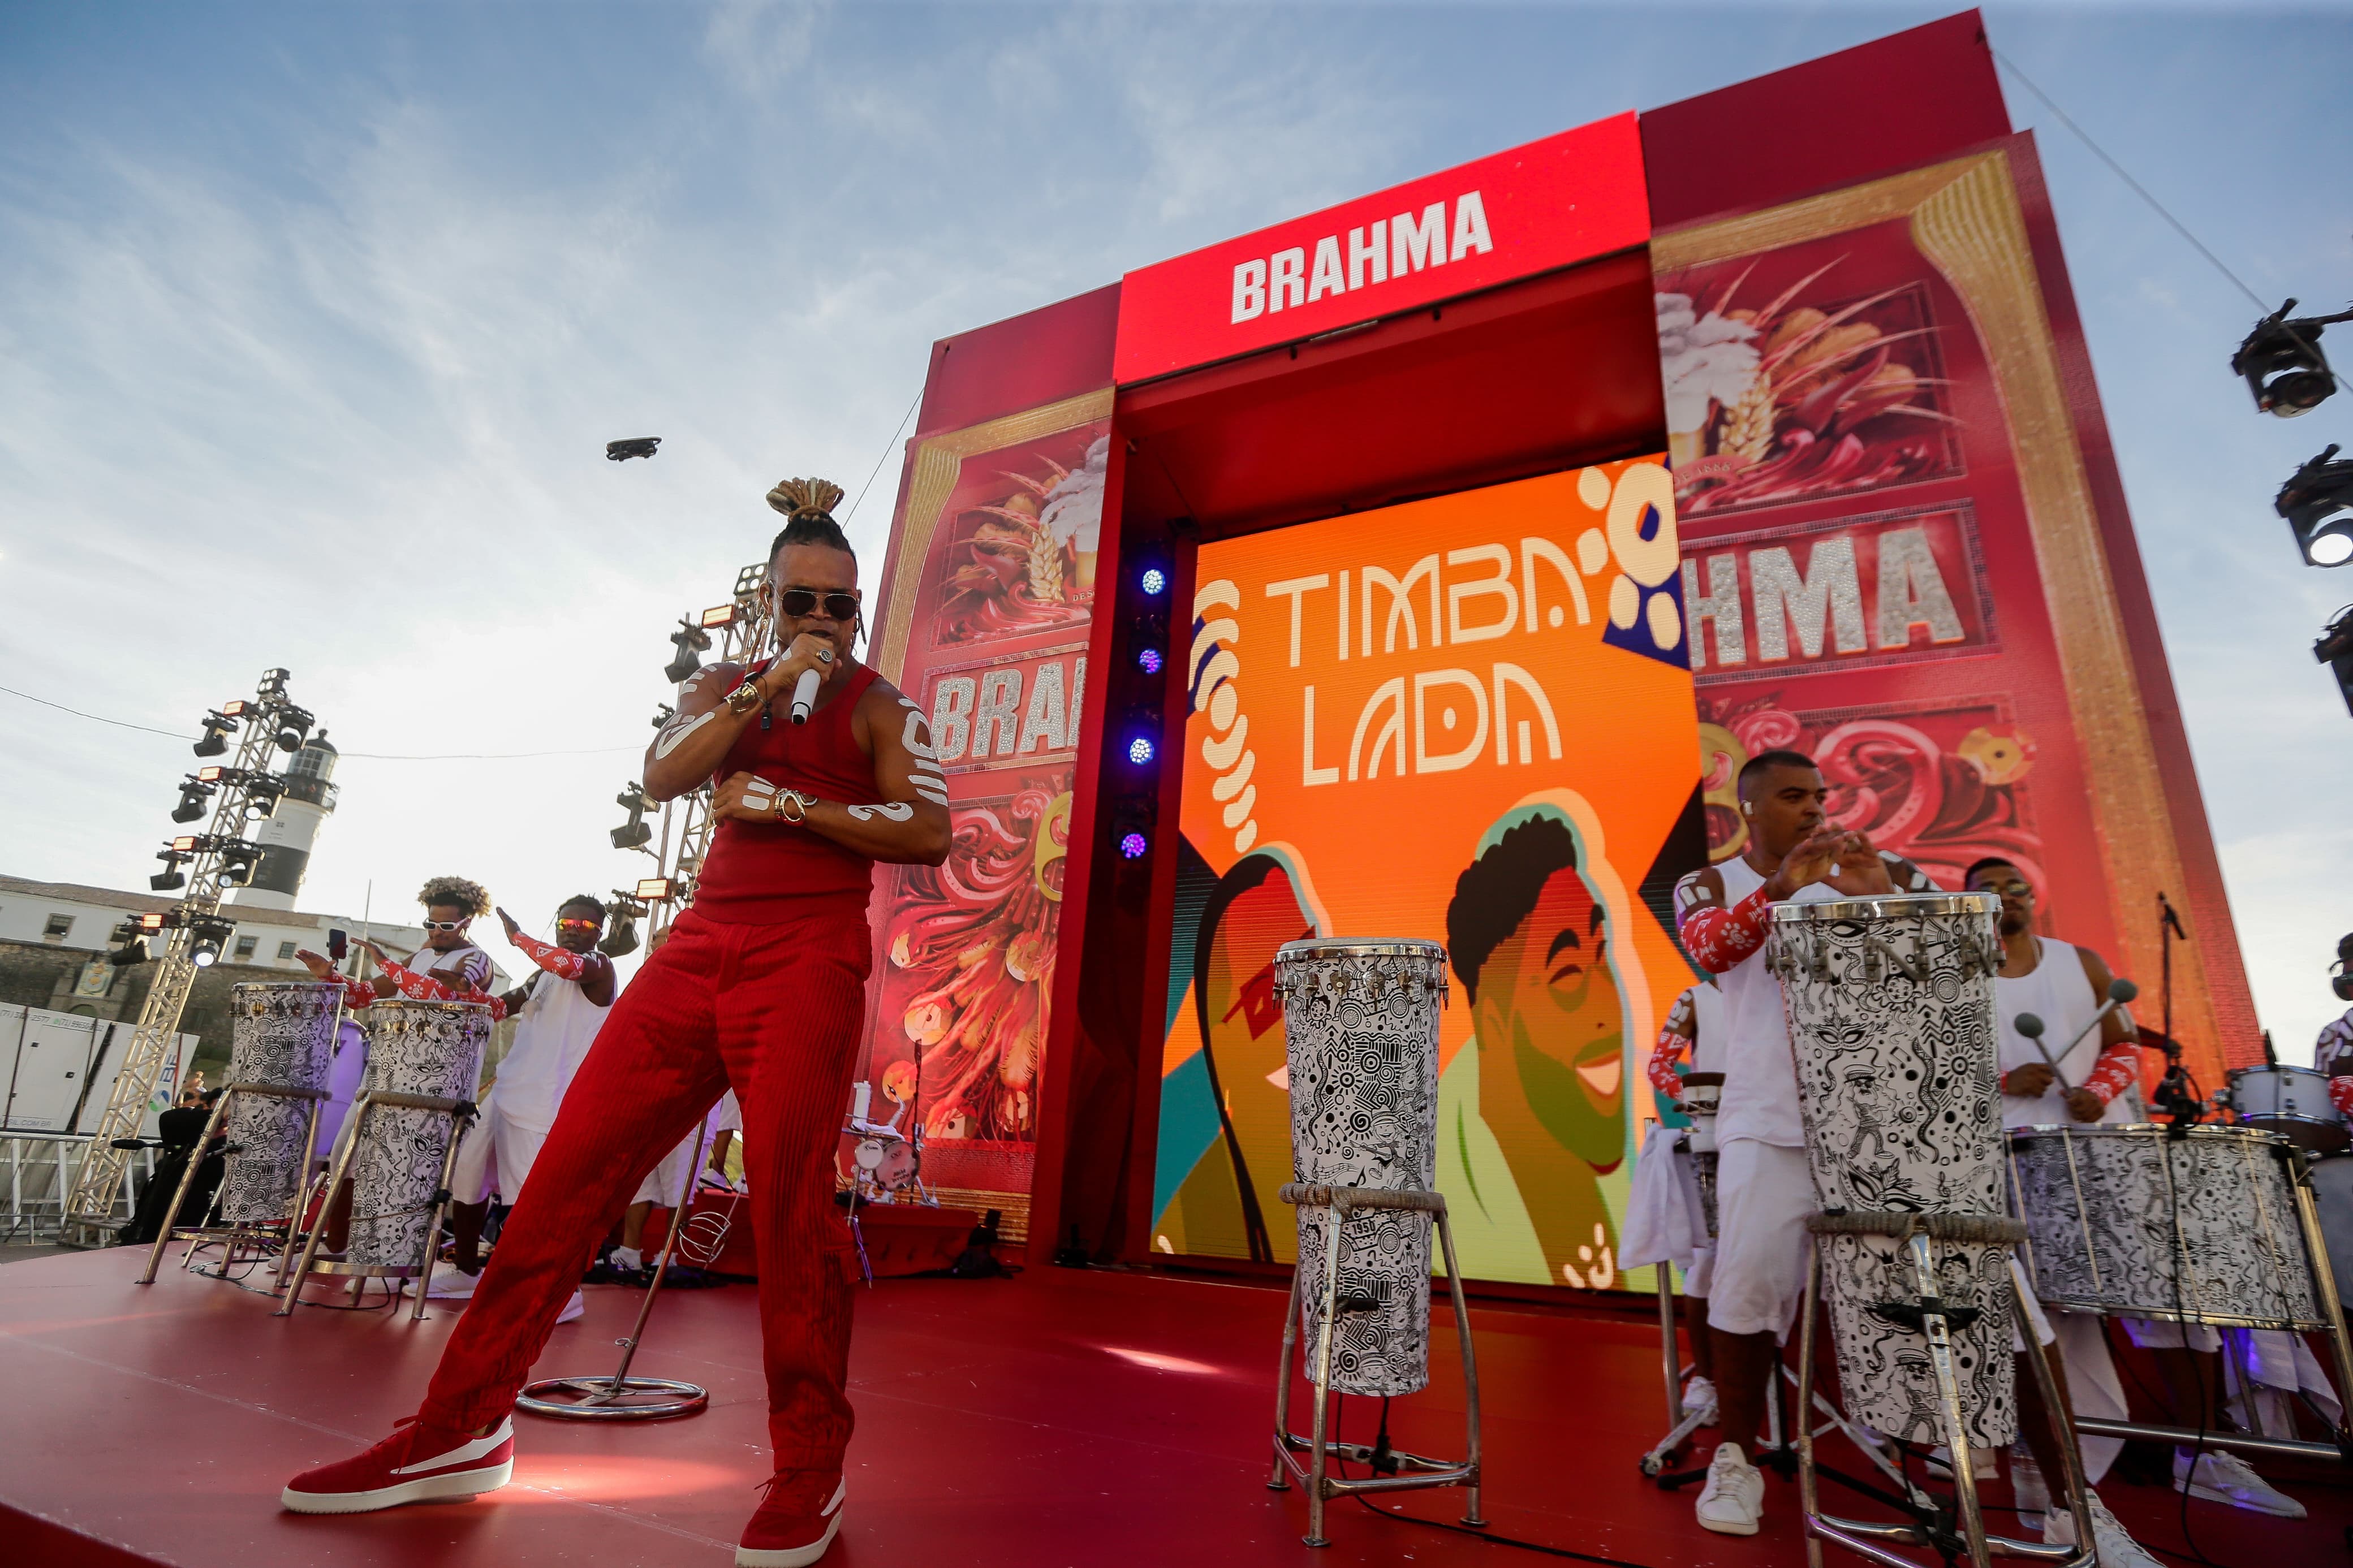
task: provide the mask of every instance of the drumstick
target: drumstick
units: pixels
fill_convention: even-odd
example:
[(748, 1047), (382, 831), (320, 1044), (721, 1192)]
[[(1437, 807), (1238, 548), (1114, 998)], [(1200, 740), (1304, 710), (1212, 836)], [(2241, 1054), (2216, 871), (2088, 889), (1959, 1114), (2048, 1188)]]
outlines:
[[(2114, 979), (2108, 990), (2108, 1000), (2060, 1054), (2066, 1056), (2113, 1011), (2135, 999), (2137, 994), (2137, 985), (2126, 978)], [(2075, 1087), (2068, 1083), (2054, 1058), (2042, 1039), (2046, 1026), (2039, 1016), (2031, 1013), (2021, 1013), (2016, 1017), (2015, 1026), (2019, 1033), (2031, 1041), (2053, 1073), (2063, 1092)]]

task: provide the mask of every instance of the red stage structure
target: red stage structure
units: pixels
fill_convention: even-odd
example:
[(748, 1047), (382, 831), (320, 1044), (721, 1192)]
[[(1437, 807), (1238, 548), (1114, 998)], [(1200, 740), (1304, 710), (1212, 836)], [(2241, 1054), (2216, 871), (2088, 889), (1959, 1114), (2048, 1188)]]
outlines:
[[(1101, 1259), (1151, 1255), (1174, 1192), (1222, 1133), (1207, 1088), (1185, 1077), (1181, 908), (1199, 798), (1185, 799), (1196, 557), (1203, 546), (1296, 524), (1662, 450), (1673, 465), (1683, 576), (1666, 587), (1692, 678), (1700, 795), (1661, 873), (1739, 849), (1730, 774), (1757, 749), (1799, 745), (1821, 759), (1841, 816), (1955, 885), (1969, 861), (1998, 853), (2025, 865), (2059, 927), (2142, 982), (2144, 1023), (2158, 1023), (2158, 893), (2186, 912), (2195, 939), (2173, 951), (2173, 1028), (2209, 1088), (2260, 1050), (2250, 994), (2031, 134), (2011, 132), (1978, 16), (1969, 13), (1665, 109), (1604, 121), (1132, 273), (1119, 284), (938, 342), (903, 472), (873, 657), (933, 714), (965, 844), (947, 879), (897, 877), (877, 895), (877, 1013), (866, 1077), (921, 1058), (932, 1175), (965, 1206), (1003, 1208), (1038, 1261), (1070, 1245)], [(1646, 999), (1625, 995), (1623, 1082), (1636, 1085), (1654, 1018), (1683, 984), (1652, 963)], [(1623, 1205), (1624, 1164), (1590, 1161), (1613, 1217)], [(1622, 1154), (1656, 1109), (1621, 1092)], [(1169, 579), (1159, 610), (1134, 591), (1147, 565)], [(1139, 767), (1128, 749), (1148, 732), (1158, 759)], [(1367, 819), (1364, 853), (1391, 853)], [(1147, 645), (1171, 674), (1138, 672)]]

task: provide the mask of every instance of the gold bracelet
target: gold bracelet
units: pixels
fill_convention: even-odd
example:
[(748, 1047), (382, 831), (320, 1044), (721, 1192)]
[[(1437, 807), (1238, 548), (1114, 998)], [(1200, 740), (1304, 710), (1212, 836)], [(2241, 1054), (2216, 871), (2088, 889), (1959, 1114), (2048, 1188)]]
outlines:
[[(797, 824), (806, 822), (807, 806), (815, 803), (813, 798), (806, 796), (796, 790), (779, 789), (776, 797), (775, 811), (779, 819), (787, 823)], [(786, 816), (786, 802), (790, 802), (795, 809), (796, 815)]]

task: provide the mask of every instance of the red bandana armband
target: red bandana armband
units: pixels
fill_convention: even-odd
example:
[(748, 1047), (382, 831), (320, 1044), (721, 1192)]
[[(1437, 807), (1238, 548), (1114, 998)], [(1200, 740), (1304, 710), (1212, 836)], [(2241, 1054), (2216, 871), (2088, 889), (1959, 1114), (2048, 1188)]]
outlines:
[(2139, 1078), (2140, 1070), (2140, 1048), (2135, 1040), (2128, 1038), (2105, 1048), (2081, 1087), (2091, 1092), (2105, 1107)]
[(588, 957), (538, 940), (518, 931), (511, 934), (510, 940), (541, 969), (565, 980), (578, 981), (586, 971)]
[(1758, 951), (1764, 943), (1771, 904), (1762, 885), (1729, 909), (1704, 901), (1707, 890), (1688, 881), (1677, 889), (1680, 915), (1677, 935), (1694, 962), (1711, 973), (1725, 974)]

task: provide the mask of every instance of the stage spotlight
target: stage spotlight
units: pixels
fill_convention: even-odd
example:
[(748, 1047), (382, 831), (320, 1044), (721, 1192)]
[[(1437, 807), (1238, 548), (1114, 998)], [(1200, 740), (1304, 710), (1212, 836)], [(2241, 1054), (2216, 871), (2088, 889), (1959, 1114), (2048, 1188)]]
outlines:
[(622, 826), (611, 830), (609, 837), (613, 847), (618, 849), (632, 849), (644, 846), (651, 837), (651, 827), (642, 820), (644, 813), (651, 804), (638, 783), (631, 782), (615, 800), (628, 812), (628, 820)]
[(609, 461), (620, 462), (635, 458), (650, 458), (656, 456), (661, 438), (649, 437), (614, 440), (607, 444), (606, 454)]
[(2318, 344), (2322, 330), (2327, 325), (2353, 320), (2353, 311), (2323, 317), (2287, 319), (2297, 301), (2289, 298), (2279, 310), (2258, 322), (2232, 358), (2232, 368), (2245, 379), (2259, 410), (2284, 418), (2301, 416), (2329, 397), (2336, 390), (2336, 379)]
[(290, 671), (284, 668), (272, 668), (264, 671), (259, 685), (259, 690), (264, 697), (282, 697), (288, 681), (290, 677)]
[(1110, 844), (1124, 862), (1144, 859), (1151, 851), (1156, 816), (1155, 804), (1150, 797), (1131, 795), (1118, 802), (1111, 812)]
[(608, 909), (608, 931), (598, 942), (598, 949), (609, 957), (617, 958), (635, 951), (638, 945), (636, 922), (648, 913), (645, 905), (616, 889), (614, 900)]
[(223, 847), (219, 876), (222, 885), (242, 887), (250, 884), (259, 855), (259, 847), (238, 840)]
[(731, 604), (705, 609), (700, 616), (700, 626), (705, 629), (719, 629), (733, 624), (738, 615), (738, 605)]
[(1157, 753), (1155, 742), (1148, 736), (1139, 734), (1131, 738), (1126, 750), (1128, 760), (1134, 764), (1140, 766), (1149, 764)]
[(171, 813), (171, 819), (178, 823), (194, 822), (206, 815), (213, 790), (209, 785), (192, 779), (184, 784), (179, 804)]
[(201, 756), (218, 756), (227, 750), (226, 736), (234, 731), (235, 726), (224, 713), (216, 711), (207, 717), (203, 736), (192, 747), (195, 755)]
[(1118, 848), (1122, 858), (1132, 860), (1143, 858), (1149, 850), (1149, 838), (1139, 829), (1131, 828), (1123, 834), (1118, 840)]
[(185, 875), (179, 869), (184, 857), (169, 849), (158, 852), (156, 858), (164, 862), (164, 870), (150, 878), (151, 889), (158, 892), (177, 889), (185, 887), (186, 882)]
[(1148, 565), (1142, 570), (1138, 579), (1138, 586), (1146, 596), (1157, 597), (1166, 592), (1169, 584), (1168, 575), (1165, 568), (1155, 565)]
[(280, 751), (290, 753), (299, 750), (312, 725), (312, 716), (303, 710), (289, 708), (279, 715), (279, 727), (274, 742)]
[(2278, 492), (2274, 509), (2288, 523), (2306, 563), (2325, 567), (2342, 566), (2353, 560), (2353, 459), (2335, 460), (2340, 447), (2333, 443), (2297, 470)]
[(152, 933), (170, 929), (178, 923), (174, 913), (166, 910), (144, 913), (139, 917), (138, 924), (142, 931)]
[(674, 879), (664, 877), (640, 879), (635, 888), (635, 899), (649, 904), (669, 900), (675, 896), (677, 884)]
[(116, 928), (110, 939), (114, 944), (108, 955), (108, 962), (118, 969), (131, 967), (147, 962), (151, 955), (137, 923), (126, 921)]
[(2349, 712), (2353, 714), (2353, 605), (2340, 611), (2314, 646), (2315, 659), (2330, 667)]
[(1165, 658), (1160, 650), (1147, 646), (1137, 652), (1137, 666), (1146, 675), (1157, 675), (1165, 666)]
[(217, 962), (221, 950), (219, 942), (209, 935), (199, 936), (191, 950), (191, 961), (197, 968), (208, 968)]
[(681, 684), (701, 667), (700, 654), (712, 647), (712, 640), (708, 634), (682, 616), (678, 629), (669, 638), (680, 650), (663, 671), (673, 685)]
[(184, 921), (194, 938), (190, 952), (191, 962), (199, 968), (210, 967), (220, 959), (224, 947), (235, 932), (235, 922), (229, 920), (203, 916), (191, 916)]

